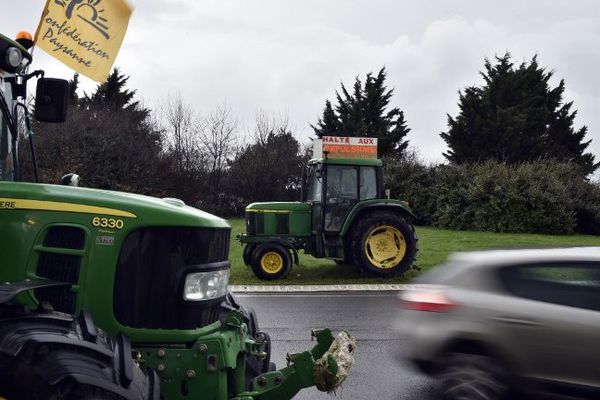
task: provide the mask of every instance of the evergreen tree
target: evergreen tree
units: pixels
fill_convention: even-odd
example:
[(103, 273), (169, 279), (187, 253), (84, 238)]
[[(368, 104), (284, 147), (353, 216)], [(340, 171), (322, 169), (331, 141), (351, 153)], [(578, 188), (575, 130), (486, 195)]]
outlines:
[(399, 108), (395, 107), (388, 110), (393, 93), (393, 89), (387, 89), (385, 82), (387, 74), (384, 66), (376, 76), (369, 72), (363, 82), (357, 77), (350, 93), (342, 82), (340, 92), (336, 92), (336, 104), (334, 108), (329, 100), (326, 101), (322, 115), (315, 125), (311, 125), (317, 137), (328, 136), (343, 136), (374, 137), (378, 138), (379, 156), (391, 155), (396, 156), (402, 156), (409, 142), (405, 138), (410, 129), (407, 127), (403, 112)]
[(571, 111), (572, 102), (563, 103), (564, 79), (554, 88), (550, 87), (549, 81), (554, 74), (540, 67), (535, 56), (527, 63), (523, 62), (517, 67), (512, 63), (510, 52), (501, 57), (495, 57), (495, 63), (485, 59), (485, 69), (481, 74), (485, 83), (481, 86), (472, 86), (459, 93), (459, 113), (455, 118), (448, 115), (448, 131), (440, 133), (450, 149), (443, 155), (450, 161), (456, 163), (478, 162), (490, 159), (510, 163), (517, 163), (539, 159), (551, 159), (574, 162), (580, 165), (586, 174), (590, 174), (598, 167), (592, 154), (584, 152), (591, 141), (583, 141), (588, 130), (585, 126), (576, 130), (572, 127), (577, 111)]
[(138, 102), (133, 99), (135, 91), (124, 88), (128, 78), (115, 69), (106, 82), (99, 85), (92, 95), (79, 98), (76, 93), (79, 78), (76, 74), (71, 81), (69, 96), (71, 104), (71, 109), (64, 124), (35, 122), (34, 129), (37, 133), (38, 147), (45, 150), (38, 153), (41, 180), (47, 182), (57, 182), (60, 176), (68, 172), (78, 173), (82, 178), (82, 185), (96, 188), (121, 190), (142, 193), (159, 193), (166, 167), (163, 157), (162, 133), (149, 117), (149, 111), (140, 107)]
[(73, 77), (73, 79), (69, 80), (69, 85), (68, 96), (69, 106), (72, 107), (77, 107), (77, 106), (79, 102), (79, 97), (77, 93), (77, 90), (79, 86), (79, 74), (75, 73)]
[(136, 93), (136, 90), (130, 90), (125, 87), (130, 77), (121, 73), (118, 68), (114, 68), (107, 80), (99, 85), (94, 93), (90, 97), (86, 96), (86, 102), (90, 105), (104, 108), (107, 107), (116, 110), (131, 110), (142, 111), (140, 108), (139, 102), (133, 100)]

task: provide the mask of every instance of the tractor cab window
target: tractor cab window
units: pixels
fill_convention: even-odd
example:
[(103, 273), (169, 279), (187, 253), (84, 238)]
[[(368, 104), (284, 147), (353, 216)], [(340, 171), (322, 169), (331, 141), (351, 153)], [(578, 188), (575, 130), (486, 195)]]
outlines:
[(8, 129), (7, 125), (2, 121), (2, 117), (0, 114), (0, 180), (12, 180), (13, 171), (12, 164), (13, 163), (12, 156), (12, 149), (11, 136)]
[(375, 167), (360, 167), (360, 199), (364, 200), (377, 198), (377, 180), (376, 171)]
[(327, 176), (327, 203), (342, 203), (357, 200), (357, 169), (354, 167), (332, 165), (328, 167)]
[(308, 170), (308, 179), (307, 201), (320, 202), (322, 197), (322, 177), (316, 166)]

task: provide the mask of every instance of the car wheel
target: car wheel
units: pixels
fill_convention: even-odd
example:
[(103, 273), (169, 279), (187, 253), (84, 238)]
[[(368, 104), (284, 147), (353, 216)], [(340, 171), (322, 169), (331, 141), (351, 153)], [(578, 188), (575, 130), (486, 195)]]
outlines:
[(444, 399), (451, 400), (496, 400), (505, 399), (509, 390), (507, 374), (504, 368), (495, 360), (489, 357), (481, 355), (465, 354), (458, 353), (450, 355), (438, 377), (440, 385), (439, 389)]
[(285, 278), (290, 273), (292, 264), (292, 259), (288, 250), (280, 244), (276, 243), (265, 243), (256, 247), (256, 249), (253, 254), (251, 266), (254, 273), (259, 279), (266, 280), (273, 280)]

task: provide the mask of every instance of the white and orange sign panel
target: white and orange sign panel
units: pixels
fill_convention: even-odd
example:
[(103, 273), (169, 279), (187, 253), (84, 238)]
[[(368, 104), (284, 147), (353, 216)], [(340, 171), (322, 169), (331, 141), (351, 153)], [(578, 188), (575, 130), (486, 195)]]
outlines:
[(326, 156), (328, 158), (360, 158), (377, 159), (377, 138), (359, 137), (325, 136), (320, 139), (314, 141), (313, 150), (313, 158), (322, 158)]

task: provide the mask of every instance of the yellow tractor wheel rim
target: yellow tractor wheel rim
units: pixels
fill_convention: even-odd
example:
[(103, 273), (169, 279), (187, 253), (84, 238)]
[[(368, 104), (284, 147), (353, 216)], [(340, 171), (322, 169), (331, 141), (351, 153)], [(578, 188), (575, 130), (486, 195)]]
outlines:
[(265, 253), (262, 257), (260, 263), (261, 267), (264, 271), (270, 274), (274, 274), (280, 272), (283, 268), (283, 258), (278, 252), (270, 251)]
[(387, 225), (383, 225), (375, 228), (370, 231), (365, 242), (365, 253), (371, 264), (380, 269), (389, 269), (393, 268), (399, 264), (405, 256), (407, 248), (405, 239), (402, 233), (395, 227)]

